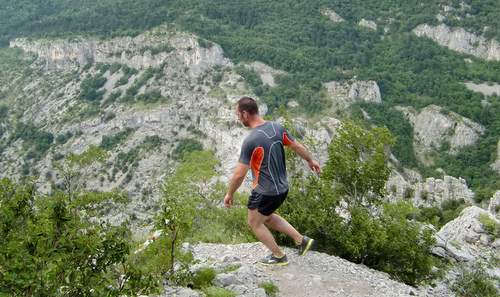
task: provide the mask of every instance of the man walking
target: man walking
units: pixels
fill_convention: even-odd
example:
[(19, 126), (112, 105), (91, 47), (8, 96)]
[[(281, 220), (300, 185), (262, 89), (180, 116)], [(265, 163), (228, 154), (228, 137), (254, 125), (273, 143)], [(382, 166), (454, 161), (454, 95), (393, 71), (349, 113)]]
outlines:
[(288, 259), (276, 242), (268, 227), (276, 231), (286, 234), (292, 238), (298, 247), (300, 255), (304, 255), (313, 244), (314, 240), (302, 235), (282, 217), (273, 212), (283, 203), (288, 193), (288, 183), (286, 171), (284, 146), (288, 146), (306, 161), (311, 169), (318, 174), (321, 170), (319, 164), (312, 158), (310, 153), (299, 143), (278, 123), (270, 121), (266, 121), (259, 115), (257, 103), (253, 98), (243, 97), (237, 102), (236, 113), (239, 120), (244, 126), (252, 129), (251, 133), (247, 136), (243, 143), (238, 163), (230, 182), (228, 191), (224, 199), (225, 207), (231, 207), (235, 191), (239, 188), (246, 176), (248, 169), (252, 170), (253, 181), (252, 190), (248, 203), (248, 223), (256, 236), (272, 253), (259, 262), (270, 265), (288, 265)]

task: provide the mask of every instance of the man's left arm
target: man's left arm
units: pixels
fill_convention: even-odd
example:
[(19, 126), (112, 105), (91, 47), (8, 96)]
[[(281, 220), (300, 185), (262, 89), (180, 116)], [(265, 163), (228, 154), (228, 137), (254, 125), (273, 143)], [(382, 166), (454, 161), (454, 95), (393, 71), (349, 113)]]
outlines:
[(245, 178), (249, 168), (249, 165), (243, 164), (245, 163), (238, 162), (238, 163), (231, 178), (228, 191), (224, 199), (224, 205), (227, 207), (231, 207), (233, 202), (233, 196), (236, 191), (241, 185)]

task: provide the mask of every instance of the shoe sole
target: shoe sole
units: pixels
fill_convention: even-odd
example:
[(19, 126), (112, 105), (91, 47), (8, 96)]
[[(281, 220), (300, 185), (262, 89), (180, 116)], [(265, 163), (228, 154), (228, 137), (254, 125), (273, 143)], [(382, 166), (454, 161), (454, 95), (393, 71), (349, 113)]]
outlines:
[(267, 266), (287, 266), (289, 263), (290, 262), (274, 263), (268, 263), (258, 262), (259, 264)]
[(314, 239), (310, 239), (306, 246), (304, 250), (300, 255), (301, 256), (303, 256), (309, 251), (313, 244), (315, 240)]

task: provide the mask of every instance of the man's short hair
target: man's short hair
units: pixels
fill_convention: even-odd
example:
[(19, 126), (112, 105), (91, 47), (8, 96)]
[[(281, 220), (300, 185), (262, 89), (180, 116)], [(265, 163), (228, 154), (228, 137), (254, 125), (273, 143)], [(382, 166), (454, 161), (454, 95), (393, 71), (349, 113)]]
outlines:
[(238, 110), (241, 112), (245, 111), (249, 113), (250, 115), (254, 115), (259, 113), (258, 106), (256, 102), (253, 98), (247, 97), (242, 97), (238, 102)]

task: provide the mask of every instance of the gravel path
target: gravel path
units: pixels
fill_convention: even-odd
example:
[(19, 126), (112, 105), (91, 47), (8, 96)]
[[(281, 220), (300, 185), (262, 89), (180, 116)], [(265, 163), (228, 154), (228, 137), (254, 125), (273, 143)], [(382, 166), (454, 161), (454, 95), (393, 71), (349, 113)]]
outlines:
[(201, 262), (197, 265), (204, 266), (208, 265), (223, 269), (221, 266), (235, 266), (240, 268), (232, 273), (224, 273), (217, 276), (217, 284), (237, 292), (241, 296), (259, 296), (260, 291), (255, 291), (259, 283), (271, 280), (280, 290), (279, 296), (289, 297), (312, 296), (320, 297), (333, 296), (355, 297), (382, 296), (428, 296), (427, 294), (407, 285), (391, 280), (387, 274), (366, 267), (362, 265), (358, 265), (337, 257), (313, 251), (302, 257), (297, 256), (296, 251), (285, 247), (290, 262), (289, 266), (270, 267), (256, 263), (259, 259), (268, 254), (267, 250), (260, 242), (234, 245), (210, 244), (198, 244), (190, 247), (196, 259)]

